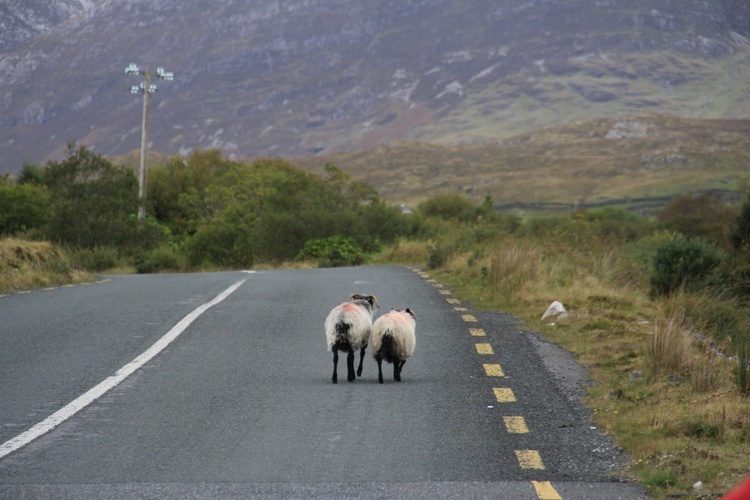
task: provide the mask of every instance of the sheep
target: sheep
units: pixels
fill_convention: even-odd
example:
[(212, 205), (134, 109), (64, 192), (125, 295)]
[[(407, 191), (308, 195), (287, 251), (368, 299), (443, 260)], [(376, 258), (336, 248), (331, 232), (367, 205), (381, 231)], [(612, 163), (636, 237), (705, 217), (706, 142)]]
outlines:
[(394, 365), (394, 380), (401, 382), (401, 371), (407, 358), (413, 354), (415, 347), (416, 339), (415, 335), (416, 315), (410, 308), (403, 310), (399, 309), (393, 310), (383, 315), (376, 320), (372, 327), (371, 340), (372, 347), (371, 352), (378, 365), (378, 382), (383, 384), (382, 363), (383, 360)]
[(350, 298), (353, 302), (345, 302), (332, 309), (325, 322), (325, 332), (328, 350), (333, 352), (333, 368), (332, 383), (337, 384), (337, 373), (338, 351), (347, 351), (347, 377), (349, 382), (355, 381), (354, 363), (355, 351), (360, 349), (360, 360), (356, 375), (361, 377), (365, 350), (369, 342), (375, 305), (379, 308), (381, 307), (374, 295), (353, 294)]

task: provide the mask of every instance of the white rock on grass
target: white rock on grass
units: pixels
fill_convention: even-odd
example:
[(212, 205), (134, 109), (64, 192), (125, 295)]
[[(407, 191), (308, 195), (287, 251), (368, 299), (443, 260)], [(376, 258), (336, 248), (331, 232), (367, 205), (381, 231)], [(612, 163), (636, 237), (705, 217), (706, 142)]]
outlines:
[(559, 320), (565, 318), (569, 316), (563, 304), (558, 301), (554, 301), (548, 308), (541, 318), (543, 320), (551, 319), (552, 320)]

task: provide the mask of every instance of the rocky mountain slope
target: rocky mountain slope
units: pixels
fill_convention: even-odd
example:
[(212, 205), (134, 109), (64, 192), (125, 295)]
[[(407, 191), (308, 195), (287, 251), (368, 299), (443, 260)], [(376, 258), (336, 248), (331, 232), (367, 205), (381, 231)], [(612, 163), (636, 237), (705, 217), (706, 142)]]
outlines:
[(0, 43), (0, 172), (17, 172), (24, 161), (39, 163), (63, 155), (68, 140), (78, 141), (107, 156), (139, 149), (142, 99), (128, 90), (142, 79), (123, 73), (131, 61), (154, 72), (159, 65), (176, 74), (174, 82), (159, 82), (152, 106), (150, 148), (167, 154), (186, 153), (193, 149), (217, 148), (239, 157), (294, 156), (372, 148), (384, 142), (407, 139), (446, 145), (491, 141), (574, 120), (648, 112), (707, 118), (750, 117), (750, 3), (743, 0), (253, 0), (23, 0), (12, 0), (0, 6), (3, 27)]
[(53, 29), (56, 25), (93, 8), (95, 3), (91, 0), (61, 0), (51, 1), (5, 0), (0, 5), (0, 54), (7, 54), (26, 43), (30, 42), (37, 36)]

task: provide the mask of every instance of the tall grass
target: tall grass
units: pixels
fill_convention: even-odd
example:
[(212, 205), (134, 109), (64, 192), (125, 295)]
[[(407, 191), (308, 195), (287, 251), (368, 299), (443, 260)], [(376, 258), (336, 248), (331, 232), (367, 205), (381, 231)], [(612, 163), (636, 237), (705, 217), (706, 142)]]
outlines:
[(402, 240), (399, 240), (382, 251), (375, 259), (376, 263), (408, 264), (423, 263), (427, 261), (429, 250), (430, 242)]
[(524, 292), (527, 284), (532, 283), (546, 270), (549, 275), (552, 264), (544, 262), (544, 253), (540, 246), (532, 242), (521, 241), (517, 242), (505, 240), (494, 245), (489, 261), (489, 271), (487, 277), (494, 293), (500, 296), (509, 304), (525, 296)]
[(666, 314), (661, 314), (656, 318), (653, 335), (647, 351), (649, 368), (657, 375), (668, 373), (679, 375), (689, 375), (692, 362), (691, 350), (692, 343), (688, 333), (688, 324), (683, 310), (677, 310)]

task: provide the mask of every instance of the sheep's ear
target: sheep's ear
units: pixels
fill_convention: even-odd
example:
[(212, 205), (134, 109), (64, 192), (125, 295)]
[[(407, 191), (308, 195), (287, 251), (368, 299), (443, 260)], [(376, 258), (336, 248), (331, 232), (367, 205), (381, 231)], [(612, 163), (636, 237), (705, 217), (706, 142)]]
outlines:
[(416, 319), (416, 315), (410, 308), (406, 308), (405, 312), (410, 314), (414, 319)]
[(381, 306), (374, 295), (371, 295), (367, 297), (367, 300), (371, 302), (371, 303), (374, 302), (375, 306), (376, 304), (378, 308), (381, 308)]
[(350, 299), (358, 300), (367, 298), (365, 297), (360, 294), (355, 293), (350, 296)]

